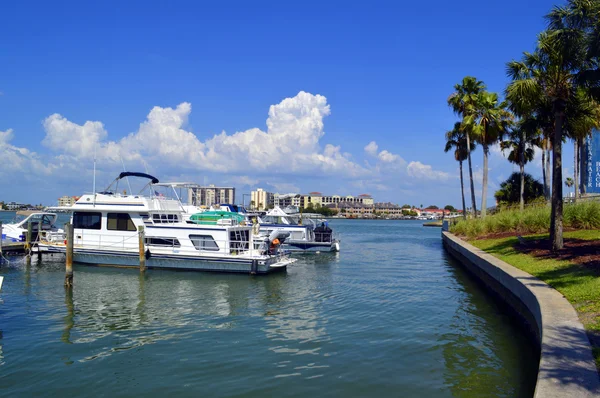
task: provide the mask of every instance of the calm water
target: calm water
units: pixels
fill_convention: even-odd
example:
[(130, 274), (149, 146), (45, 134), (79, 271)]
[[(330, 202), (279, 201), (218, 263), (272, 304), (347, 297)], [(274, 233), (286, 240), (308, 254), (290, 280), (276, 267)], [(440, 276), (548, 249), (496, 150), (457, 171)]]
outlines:
[(135, 394), (207, 396), (282, 397), (328, 396), (345, 397), (438, 397), (531, 396), (536, 370), (534, 351), (511, 319), (442, 251), (439, 228), (423, 228), (418, 221), (331, 221), (331, 225), (342, 234), (342, 252), (336, 255), (305, 256), (285, 273), (258, 277), (152, 270), (141, 276), (136, 270), (76, 266), (74, 291), (70, 295), (63, 289), (64, 265), (62, 258), (26, 267), (22, 259), (0, 268), (5, 279), (0, 298), (0, 390), (3, 395), (89, 395), (122, 396)]

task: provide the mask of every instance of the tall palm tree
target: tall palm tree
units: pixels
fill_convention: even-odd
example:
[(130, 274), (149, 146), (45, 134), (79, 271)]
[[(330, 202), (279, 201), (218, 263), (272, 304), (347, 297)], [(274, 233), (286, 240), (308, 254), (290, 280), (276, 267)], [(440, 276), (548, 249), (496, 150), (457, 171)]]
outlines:
[(485, 91), (481, 91), (478, 95), (472, 110), (465, 119), (464, 124), (471, 127), (476, 141), (482, 145), (484, 157), (483, 162), (482, 199), (481, 214), (482, 218), (486, 216), (487, 202), (488, 170), (489, 148), (500, 140), (506, 132), (512, 120), (512, 115), (506, 109), (506, 103), (500, 103), (497, 94)]
[[(478, 96), (485, 88), (485, 84), (474, 77), (470, 76), (466, 76), (461, 83), (454, 86), (455, 92), (450, 95), (447, 102), (456, 114), (463, 118), (462, 128), (465, 133), (467, 144), (467, 148), (471, 148), (471, 127), (464, 124), (464, 119), (472, 113)], [(471, 151), (467, 151), (467, 156), (469, 172), (472, 206), (472, 210), (475, 218), (477, 215), (477, 210), (475, 197), (474, 182), (472, 168)]]
[(463, 161), (468, 160), (469, 152), (474, 150), (476, 144), (473, 142), (469, 142), (470, 146), (470, 151), (467, 143), (467, 134), (462, 128), (462, 122), (456, 122), (454, 126), (453, 130), (446, 132), (446, 145), (444, 150), (446, 153), (455, 148), (454, 152), (455, 160), (459, 162), (461, 191), (462, 201), (463, 216), (466, 220), (466, 208), (464, 191), (463, 168)]
[(573, 187), (574, 183), (574, 179), (570, 177), (567, 177), (565, 181), (565, 185), (569, 188)]
[(552, 201), (550, 237), (553, 251), (563, 249), (563, 233), (562, 147), (563, 133), (565, 125), (567, 104), (574, 98), (578, 86), (576, 78), (576, 74), (583, 62), (584, 57), (583, 44), (583, 35), (573, 31), (566, 34), (560, 31), (550, 30), (541, 33), (538, 37), (538, 47), (533, 54), (525, 53), (523, 62), (519, 63), (517, 68), (511, 68), (509, 63), (509, 74), (513, 80), (511, 84), (511, 92), (519, 93), (525, 103), (530, 103), (534, 109), (541, 104), (551, 104), (554, 122), (552, 142), (553, 146)]
[(508, 139), (500, 142), (500, 146), (503, 152), (509, 150), (508, 158), (509, 162), (519, 165), (520, 173), (520, 210), (523, 211), (524, 206), (525, 173), (524, 168), (525, 164), (533, 160), (534, 156), (534, 147), (539, 145), (540, 139), (540, 132), (535, 124), (527, 120), (521, 120), (508, 134)]

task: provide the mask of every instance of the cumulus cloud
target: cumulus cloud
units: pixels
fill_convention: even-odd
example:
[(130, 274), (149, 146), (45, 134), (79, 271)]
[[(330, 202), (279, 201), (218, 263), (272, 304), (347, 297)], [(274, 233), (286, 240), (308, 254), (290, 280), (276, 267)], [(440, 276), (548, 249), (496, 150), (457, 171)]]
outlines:
[(371, 141), (368, 145), (364, 147), (365, 152), (370, 155), (373, 156), (377, 156), (378, 146), (376, 142), (375, 141)]
[(203, 141), (194, 133), (185, 129), (192, 109), (191, 104), (184, 102), (173, 108), (154, 107), (137, 131), (116, 142), (103, 142), (107, 134), (102, 123), (89, 121), (82, 125), (78, 125), (57, 114), (49, 116), (44, 122), (46, 132), (45, 145), (62, 153), (76, 158), (88, 155), (96, 148), (99, 157), (117, 162), (120, 156), (132, 160), (144, 160), (182, 169), (204, 170), (227, 173), (252, 171), (256, 173), (298, 173), (302, 174), (329, 173), (350, 177), (368, 174), (367, 170), (352, 161), (348, 153), (342, 153), (339, 146), (327, 145), (321, 150), (319, 141), (325, 133), (323, 119), (330, 114), (330, 108), (324, 96), (301, 92), (294, 97), (285, 99), (279, 103), (270, 107), (266, 131), (256, 128), (230, 134), (223, 132)]
[(449, 173), (440, 171), (433, 170), (432, 166), (424, 164), (418, 161), (411, 161), (407, 167), (407, 171), (409, 176), (416, 178), (431, 180), (448, 180), (450, 177)]
[(53, 167), (42, 162), (37, 154), (25, 148), (18, 147), (11, 144), (14, 134), (12, 128), (4, 131), (0, 131), (0, 159), (2, 159), (2, 167), (0, 170), (0, 180), (9, 181), (15, 178), (20, 179), (24, 177), (28, 179), (32, 177), (48, 175), (52, 173)]

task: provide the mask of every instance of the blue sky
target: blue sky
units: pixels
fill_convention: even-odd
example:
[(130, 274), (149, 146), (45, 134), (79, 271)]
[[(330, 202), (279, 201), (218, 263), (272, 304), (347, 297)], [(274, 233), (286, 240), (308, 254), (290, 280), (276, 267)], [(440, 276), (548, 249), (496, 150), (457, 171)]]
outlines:
[[(456, 119), (445, 103), (453, 85), (469, 74), (483, 80), (490, 90), (501, 92), (506, 84), (505, 63), (534, 47), (536, 34), (544, 28), (543, 16), (553, 5), (547, 1), (510, 2), (440, 1), (407, 5), (402, 2), (309, 2), (282, 4), (278, 2), (118, 2), (5, 2), (0, 5), (0, 133), (0, 182), (4, 187), (0, 199), (51, 204), (62, 194), (76, 195), (91, 189), (93, 147), (98, 155), (98, 184), (108, 183), (122, 169), (121, 158), (128, 169), (148, 170), (164, 180), (187, 180), (236, 186), (241, 194), (258, 186), (276, 192), (316, 190), (332, 194), (372, 193), (377, 200), (416, 204), (460, 205), (457, 163), (443, 151), (444, 135)], [(492, 154), (490, 196), (512, 169), (499, 153)], [(474, 154), (475, 166), (482, 165), (480, 150)], [(528, 170), (539, 176), (536, 162)]]

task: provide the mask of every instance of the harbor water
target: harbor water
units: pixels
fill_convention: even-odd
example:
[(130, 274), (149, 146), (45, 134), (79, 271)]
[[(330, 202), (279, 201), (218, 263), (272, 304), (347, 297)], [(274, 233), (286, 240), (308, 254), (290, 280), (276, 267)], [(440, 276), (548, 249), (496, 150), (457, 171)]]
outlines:
[[(0, 265), (4, 283), (0, 296), (0, 390), (3, 396), (105, 396), (160, 395), (216, 397), (304, 397), (308, 396), (357, 397), (532, 397), (537, 367), (535, 350), (514, 319), (443, 251), (439, 228), (424, 228), (420, 221), (398, 221), (334, 220), (329, 223), (341, 236), (341, 253), (298, 256), (299, 261), (283, 273), (260, 276), (150, 270), (141, 275), (138, 270), (75, 265), (73, 292), (64, 290), (64, 257), (46, 257), (27, 266), (22, 258), (11, 258), (11, 263)], [(5, 223), (11, 213), (0, 213)]]

